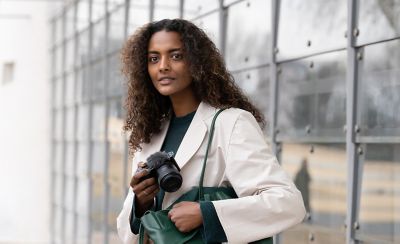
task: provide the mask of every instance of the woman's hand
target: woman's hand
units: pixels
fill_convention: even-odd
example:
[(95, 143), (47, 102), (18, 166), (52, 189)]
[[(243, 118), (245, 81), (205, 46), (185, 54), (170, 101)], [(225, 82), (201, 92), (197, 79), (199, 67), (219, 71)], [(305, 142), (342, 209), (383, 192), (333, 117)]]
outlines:
[(155, 197), (159, 191), (159, 187), (154, 177), (143, 180), (140, 179), (149, 173), (145, 170), (142, 171), (138, 172), (132, 177), (130, 184), (135, 194), (135, 216), (140, 217), (148, 210), (153, 206)]
[(184, 201), (176, 204), (173, 207), (169, 212), (168, 215), (171, 220), (175, 225), (179, 231), (184, 232), (189, 232), (194, 229), (198, 228), (203, 222), (203, 220), (200, 208), (200, 204), (196, 202), (192, 202)]

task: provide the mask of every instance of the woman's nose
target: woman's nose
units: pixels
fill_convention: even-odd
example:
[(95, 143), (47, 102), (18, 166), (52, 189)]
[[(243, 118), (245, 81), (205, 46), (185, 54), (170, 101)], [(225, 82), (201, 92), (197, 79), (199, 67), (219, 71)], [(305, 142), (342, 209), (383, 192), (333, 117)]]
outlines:
[(160, 73), (161, 72), (169, 71), (170, 70), (170, 66), (168, 58), (162, 58), (160, 62), (159, 69)]

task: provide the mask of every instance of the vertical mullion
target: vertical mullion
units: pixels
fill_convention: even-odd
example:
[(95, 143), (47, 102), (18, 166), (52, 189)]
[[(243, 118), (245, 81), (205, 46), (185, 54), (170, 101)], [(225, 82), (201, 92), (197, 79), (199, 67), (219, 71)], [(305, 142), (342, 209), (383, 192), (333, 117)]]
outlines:
[(50, 212), (50, 239), (51, 243), (55, 243), (55, 227), (54, 229), (55, 223), (54, 219), (55, 217), (55, 176), (56, 178), (55, 169), (55, 143), (56, 143), (55, 136), (55, 110), (54, 106), (55, 102), (55, 84), (56, 80), (55, 76), (56, 76), (54, 72), (56, 64), (55, 65), (56, 59), (56, 47), (55, 43), (56, 38), (55, 37), (57, 32), (56, 28), (57, 18), (53, 18), (51, 22), (52, 27), (51, 36), (52, 43), (51, 56), (51, 79), (50, 84), (51, 88), (51, 102), (50, 111), (51, 121), (50, 140), (51, 144), (50, 145), (50, 197), (51, 201)]
[(109, 70), (109, 38), (110, 34), (109, 32), (110, 26), (109, 28), (110, 22), (110, 14), (108, 10), (108, 0), (106, 0), (105, 5), (105, 9), (106, 13), (105, 18), (105, 43), (104, 68), (105, 70), (103, 88), (104, 86), (103, 99), (105, 108), (104, 119), (104, 138), (105, 148), (105, 159), (104, 168), (103, 181), (105, 188), (105, 192), (103, 201), (104, 201), (103, 217), (104, 235), (104, 243), (108, 244), (108, 235), (109, 231), (108, 224), (108, 217), (109, 195), (108, 169), (109, 163), (109, 151), (108, 126), (109, 107), (108, 92)]
[(75, 62), (77, 59), (78, 44), (77, 37), (78, 33), (77, 28), (77, 21), (78, 1), (73, 3), (74, 12), (73, 15), (73, 40), (74, 44), (73, 57), (74, 62), (73, 63), (73, 80), (74, 84), (73, 89), (74, 89), (73, 96), (73, 114), (74, 118), (73, 123), (73, 160), (73, 208), (72, 206), (73, 212), (73, 231), (72, 242), (75, 243), (77, 242), (77, 231), (78, 219), (77, 204), (78, 180), (77, 171), (78, 149), (78, 139), (77, 135), (78, 121), (78, 110), (77, 79), (78, 79), (77, 72), (78, 68), (76, 67)]
[[(122, 189), (125, 189), (125, 195), (127, 195), (129, 190), (129, 186), (126, 185), (126, 182), (128, 182), (127, 178), (128, 164), (129, 156), (128, 158), (129, 153), (128, 142), (126, 139), (126, 137), (123, 138), (124, 142), (124, 149), (123, 168), (123, 174)], [(128, 36), (130, 15), (130, 0), (125, 0), (125, 15), (124, 36), (124, 40), (126, 40)]]
[(346, 152), (348, 172), (347, 175), (347, 194), (346, 243), (357, 243), (355, 236), (356, 223), (358, 216), (357, 206), (359, 206), (359, 192), (360, 168), (361, 164), (359, 160), (359, 156), (357, 150), (358, 145), (355, 140), (355, 129), (357, 109), (357, 90), (358, 76), (357, 49), (355, 45), (356, 37), (354, 31), (357, 28), (358, 8), (357, 0), (348, 0), (348, 4), (347, 43), (348, 67), (346, 82)]
[[(278, 93), (279, 89), (278, 88), (277, 65), (276, 58), (277, 42), (279, 19), (279, 12), (280, 0), (272, 0), (271, 5), (271, 41), (270, 46), (268, 51), (271, 52), (270, 59), (270, 98), (269, 115), (270, 119), (269, 130), (270, 141), (272, 150), (278, 159), (278, 162), (281, 162), (280, 157), (280, 145), (276, 140), (277, 128), (277, 119)], [(274, 236), (273, 240), (275, 244), (281, 243), (280, 238), (280, 234)]]
[(183, 18), (184, 8), (184, 0), (179, 0), (179, 18)]
[(93, 0), (89, 0), (89, 43), (88, 58), (89, 56), (88, 63), (88, 78), (87, 82), (89, 82), (88, 86), (88, 112), (87, 131), (88, 135), (87, 144), (88, 144), (87, 151), (88, 174), (87, 174), (89, 186), (88, 207), (88, 224), (87, 243), (90, 244), (92, 236), (92, 200), (93, 196), (92, 192), (93, 190), (92, 167), (93, 149), (92, 128), (91, 130), (93, 108), (92, 93), (92, 72), (93, 74), (92, 68), (93, 36), (93, 22), (92, 18), (93, 12)]
[(226, 43), (227, 23), (228, 13), (228, 8), (225, 8), (224, 5), (224, 0), (219, 0), (219, 25), (220, 39), (219, 48), (221, 53), (224, 58), (226, 57), (226, 49), (225, 51)]
[[(66, 94), (67, 93), (63, 92), (61, 102), (61, 109), (62, 113), (61, 126), (62, 130), (61, 137), (62, 148), (61, 167), (62, 176), (61, 199), (62, 214), (61, 221), (61, 242), (65, 244), (65, 239), (66, 207), (65, 205), (66, 191), (66, 142), (66, 101), (65, 103), (66, 98)], [(62, 36), (61, 40), (62, 56), (61, 74), (62, 91), (66, 91), (66, 68), (65, 70), (66, 62), (66, 16), (68, 9), (65, 7), (62, 14)]]
[(151, 23), (154, 19), (154, 15), (155, 1), (157, 0), (150, 0), (149, 7), (149, 20)]

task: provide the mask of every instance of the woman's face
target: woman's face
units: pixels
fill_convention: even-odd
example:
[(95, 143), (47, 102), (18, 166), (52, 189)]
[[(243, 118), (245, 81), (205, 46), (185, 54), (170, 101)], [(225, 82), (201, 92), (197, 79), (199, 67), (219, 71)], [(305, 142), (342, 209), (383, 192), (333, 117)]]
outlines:
[(189, 69), (189, 65), (184, 53), (183, 52), (183, 45), (180, 39), (180, 34), (172, 31), (168, 32), (163, 30), (153, 34), (149, 42), (148, 53), (148, 71), (154, 86), (158, 91), (161, 94), (165, 96), (170, 96), (171, 98), (178, 97), (183, 98), (188, 95), (190, 96), (193, 94), (191, 86), (192, 78)]

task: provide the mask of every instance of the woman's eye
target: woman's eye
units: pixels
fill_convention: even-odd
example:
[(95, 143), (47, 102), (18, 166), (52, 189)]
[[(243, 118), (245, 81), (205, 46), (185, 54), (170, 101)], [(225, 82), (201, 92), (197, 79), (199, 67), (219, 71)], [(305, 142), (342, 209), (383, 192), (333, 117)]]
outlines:
[(151, 63), (156, 62), (157, 62), (158, 58), (156, 57), (149, 57), (149, 62), (153, 62)]
[(172, 57), (173, 59), (178, 60), (182, 59), (183, 58), (182, 54), (173, 54)]

